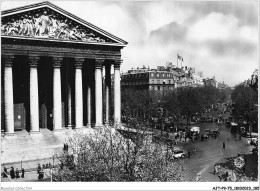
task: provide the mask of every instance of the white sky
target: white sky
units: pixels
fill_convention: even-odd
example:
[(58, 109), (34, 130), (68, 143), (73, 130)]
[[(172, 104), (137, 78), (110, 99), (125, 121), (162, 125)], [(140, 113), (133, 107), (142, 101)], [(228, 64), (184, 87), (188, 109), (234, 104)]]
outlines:
[[(172, 61), (176, 66), (176, 56), (178, 52), (184, 59), (183, 66), (195, 67), (196, 71), (203, 71), (204, 77), (211, 77), (215, 76), (218, 81), (223, 81), (232, 86), (248, 79), (259, 64), (258, 35), (258, 10), (259, 6), (257, 1), (228, 1), (224, 2), (210, 1), (186, 1), (182, 2), (178, 1), (90, 1), (65, 0), (67, 1), (50, 1), (50, 2), (83, 19), (123, 39), (129, 43), (122, 51), (122, 57), (123, 61), (122, 68), (124, 72), (133, 67), (151, 66), (149, 68), (155, 68), (159, 65), (164, 65), (168, 61)], [(41, 2), (42, 1), (25, 1), (21, 0), (13, 1), (3, 0), (1, 4), (1, 10), (9, 9), (30, 4)]]

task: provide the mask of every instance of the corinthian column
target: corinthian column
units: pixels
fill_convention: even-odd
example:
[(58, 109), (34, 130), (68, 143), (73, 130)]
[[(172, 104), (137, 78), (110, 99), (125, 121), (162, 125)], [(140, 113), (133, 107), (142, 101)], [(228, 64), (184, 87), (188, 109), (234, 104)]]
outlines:
[(38, 77), (37, 68), (40, 57), (36, 56), (29, 56), (30, 75), (30, 134), (32, 133), (39, 132), (39, 109), (38, 92)]
[(8, 135), (15, 135), (14, 132), (14, 114), (13, 95), (13, 85), (12, 68), (14, 56), (12, 55), (3, 55), (4, 69), (4, 102), (5, 120), (5, 134)]
[(82, 65), (84, 61), (84, 58), (75, 58), (75, 94), (75, 109), (76, 113), (75, 114), (76, 118), (75, 123), (76, 121), (75, 128), (82, 128), (83, 126), (83, 103), (82, 86)]
[(106, 100), (105, 104), (106, 103), (105, 107), (106, 117), (106, 124), (110, 123), (109, 122), (109, 115), (110, 99), (111, 83), (111, 67), (110, 63), (106, 65), (105, 68), (105, 102)]
[(123, 60), (115, 60), (114, 63), (114, 121), (115, 125), (121, 123), (121, 96), (120, 79), (120, 65), (122, 61)]
[(62, 130), (62, 113), (61, 94), (61, 76), (60, 72), (61, 63), (63, 59), (62, 57), (53, 57), (53, 68), (54, 66), (53, 75), (54, 75), (53, 78), (53, 129), (54, 131), (58, 130)]
[(103, 123), (102, 118), (102, 100), (103, 102), (102, 93), (102, 78), (101, 71), (103, 66), (104, 60), (102, 59), (96, 59), (95, 68), (95, 100), (96, 122), (95, 126), (98, 127), (102, 126)]

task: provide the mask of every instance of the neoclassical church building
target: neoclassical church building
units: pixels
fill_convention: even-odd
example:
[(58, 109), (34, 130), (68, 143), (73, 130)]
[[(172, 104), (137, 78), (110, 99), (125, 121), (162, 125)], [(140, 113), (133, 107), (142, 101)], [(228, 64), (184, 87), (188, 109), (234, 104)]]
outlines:
[[(122, 64), (121, 55), (121, 49), (127, 45), (127, 42), (107, 32), (48, 2), (34, 4), (9, 10), (2, 11), (1, 22), (1, 133), (6, 136), (15, 134), (17, 130), (26, 130), (29, 134), (40, 132), (41, 128), (46, 128), (52, 131), (58, 131), (66, 128), (70, 128), (74, 129), (101, 126), (112, 120), (115, 123), (120, 123), (121, 115), (120, 66)], [(114, 75), (113, 87), (111, 87), (111, 74)]]

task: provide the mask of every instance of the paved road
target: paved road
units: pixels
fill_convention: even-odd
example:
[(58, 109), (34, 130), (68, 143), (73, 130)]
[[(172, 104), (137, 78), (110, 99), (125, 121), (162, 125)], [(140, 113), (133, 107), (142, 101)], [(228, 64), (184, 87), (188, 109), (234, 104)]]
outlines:
[[(190, 141), (186, 142), (179, 142), (178, 144), (183, 146), (187, 150), (191, 150), (191, 157), (185, 159), (186, 173), (186, 178), (195, 177), (197, 173), (201, 173), (202, 181), (219, 181), (218, 177), (213, 174), (214, 165), (218, 163), (227, 163), (228, 158), (232, 157), (237, 156), (239, 152), (243, 152), (251, 155), (252, 146), (246, 146), (247, 139), (242, 137), (242, 140), (237, 140), (239, 139), (238, 135), (235, 136), (231, 134), (230, 129), (225, 127), (224, 124), (220, 125), (216, 123), (204, 123), (200, 124), (196, 124), (196, 126), (199, 126), (201, 130), (201, 134), (206, 129), (213, 129), (219, 126), (220, 130), (220, 135), (216, 139), (210, 137), (207, 141), (202, 141), (198, 140), (194, 142)], [(194, 155), (192, 151), (195, 146), (196, 152)], [(226, 147), (227, 148), (223, 149), (223, 142), (225, 142)], [(254, 165), (257, 167), (257, 164)]]

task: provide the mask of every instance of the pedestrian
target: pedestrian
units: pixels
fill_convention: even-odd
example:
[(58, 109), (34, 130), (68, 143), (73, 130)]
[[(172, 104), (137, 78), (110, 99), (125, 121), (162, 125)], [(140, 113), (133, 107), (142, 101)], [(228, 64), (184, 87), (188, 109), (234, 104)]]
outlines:
[(4, 169), (3, 178), (7, 177), (7, 168), (5, 166)]
[(190, 151), (188, 149), (188, 156), (190, 159)]
[(229, 174), (228, 171), (226, 171), (225, 176), (225, 181), (229, 180), (228, 179)]
[(247, 144), (249, 146), (251, 141), (252, 140), (248, 139)]
[(17, 167), (15, 173), (16, 174), (16, 178), (20, 178), (19, 171)]
[(15, 172), (13, 167), (11, 167), (10, 174), (11, 178), (14, 179), (15, 177)]
[(195, 155), (196, 149), (194, 146), (193, 151), (194, 156)]
[(223, 148), (225, 151), (225, 140), (223, 143)]
[(21, 170), (22, 175), (21, 173), (21, 178), (24, 178), (24, 173), (25, 171), (23, 167)]
[(38, 164), (37, 170), (37, 174), (40, 174), (41, 168), (40, 164)]

